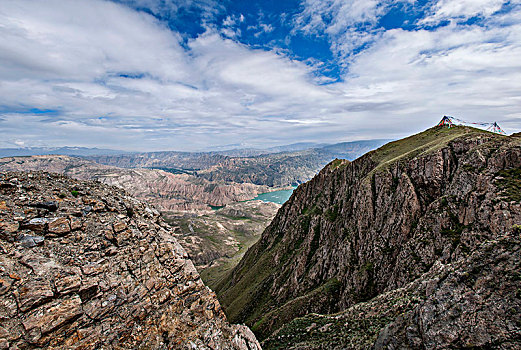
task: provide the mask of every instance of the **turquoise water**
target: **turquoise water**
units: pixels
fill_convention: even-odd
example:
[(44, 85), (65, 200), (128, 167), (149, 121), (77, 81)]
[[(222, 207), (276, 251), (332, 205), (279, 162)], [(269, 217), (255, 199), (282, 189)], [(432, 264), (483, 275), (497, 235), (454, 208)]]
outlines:
[(215, 211), (216, 210), (218, 210), (223, 208), (226, 206), (214, 206), (210, 205), (211, 209)]
[(252, 200), (261, 200), (265, 202), (271, 202), (283, 205), (290, 197), (296, 187), (287, 190), (283, 190), (265, 193), (260, 194), (255, 198)]

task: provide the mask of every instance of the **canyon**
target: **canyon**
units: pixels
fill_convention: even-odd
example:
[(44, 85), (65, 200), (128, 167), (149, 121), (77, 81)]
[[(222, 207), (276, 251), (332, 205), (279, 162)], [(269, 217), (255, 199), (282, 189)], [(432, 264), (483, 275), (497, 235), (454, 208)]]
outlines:
[[(271, 349), (358, 349), (483, 348), (516, 349), (521, 341), (521, 277), (521, 136), (503, 136), (467, 127), (437, 127), (385, 145), (354, 160), (335, 159), (297, 188), (283, 206), (252, 199), (259, 193), (276, 190), (270, 184), (290, 185), (305, 177), (314, 160), (307, 165), (298, 158), (310, 150), (240, 157), (212, 153), (184, 164), (173, 162), (170, 155), (110, 155), (98, 161), (120, 165), (98, 164), (91, 159), (62, 156), (13, 157), (0, 159), (0, 237), (2, 244), (0, 346), (17, 348), (106, 347), (111, 348), (190, 348)], [(74, 177), (37, 172), (41, 169)], [(298, 175), (283, 177), (299, 168)]]
[(126, 189), (136, 197), (150, 202), (158, 209), (162, 211), (182, 211), (210, 209), (210, 206), (221, 206), (236, 202), (252, 199), (258, 194), (275, 190), (267, 186), (248, 183), (218, 183), (210, 181), (187, 174), (177, 174), (157, 169), (135, 168), (122, 168), (100, 164), (81, 158), (58, 155), (40, 155), (42, 156), (0, 158), (0, 171), (19, 171), (44, 170), (48, 172), (63, 174), (81, 180), (92, 180)]

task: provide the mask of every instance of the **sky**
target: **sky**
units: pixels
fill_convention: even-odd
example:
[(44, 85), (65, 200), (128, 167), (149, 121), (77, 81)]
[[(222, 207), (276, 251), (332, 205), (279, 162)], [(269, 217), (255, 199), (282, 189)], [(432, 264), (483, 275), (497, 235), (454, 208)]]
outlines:
[(396, 139), (434, 126), (445, 114), (472, 122), (497, 121), (507, 133), (521, 131), (521, 0), (253, 0), (249, 1), (217, 0), (0, 0), (0, 147), (82, 146), (141, 151), (166, 150), (194, 151), (243, 147), (266, 147), (301, 142), (331, 143), (364, 139)]

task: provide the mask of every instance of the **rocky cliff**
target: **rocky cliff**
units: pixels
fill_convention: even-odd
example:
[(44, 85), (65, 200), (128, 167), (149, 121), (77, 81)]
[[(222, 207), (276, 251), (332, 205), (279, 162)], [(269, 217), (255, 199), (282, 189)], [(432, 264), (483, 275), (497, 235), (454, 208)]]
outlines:
[[(478, 347), (494, 347), (518, 341), (521, 324), (508, 310), (514, 299), (519, 301), (519, 279), (503, 291), (494, 287), (494, 283), (479, 285), (485, 289), (470, 297), (455, 278), (465, 272), (465, 258), (474, 257), (473, 263), (485, 257), (486, 242), (499, 239), (521, 223), (521, 142), (519, 138), (502, 136), (464, 127), (450, 128), (434, 128), (400, 141), (392, 142), (352, 162), (335, 160), (309, 182), (300, 186), (278, 213), (257, 244), (250, 249), (235, 269), (215, 288), (231, 320), (248, 323), (260, 338), (265, 338), (297, 317), (312, 313), (331, 313), (349, 309), (380, 296), (405, 288), (419, 278), (418, 286), (427, 280), (426, 274), (435, 280), (438, 266), (451, 266), (456, 271), (451, 280), (453, 285), (440, 283), (438, 287), (429, 287), (430, 302), (431, 323), (454, 334), (461, 332), (471, 334), (477, 321), (482, 336), (469, 338), (469, 342)], [(392, 346), (396, 348), (422, 348), (422, 345), (406, 345), (410, 324), (419, 339), (428, 339), (428, 331), (414, 313), (398, 320), (392, 312), (377, 324), (366, 323), (385, 345), (391, 341), (382, 332), (403, 334)], [(509, 296), (496, 307), (505, 308), (501, 313), (475, 313), (472, 319), (461, 318), (453, 323), (443, 315), (443, 308), (432, 310), (437, 305), (458, 305), (460, 313), (464, 308), (490, 310), (503, 294)], [(487, 265), (469, 276), (493, 281), (499, 276), (511, 276), (506, 273), (495, 276), (493, 266)], [(508, 267), (511, 271), (520, 261), (503, 246), (504, 255), (492, 256), (490, 261), (511, 260)], [(493, 323), (502, 317), (506, 319), (508, 330), (497, 334)], [(462, 347), (455, 338), (443, 337), (446, 347)], [(330, 348), (317, 341), (302, 348)], [(463, 296), (460, 301), (449, 291), (459, 287)], [(518, 245), (519, 236), (514, 234), (510, 244)], [(291, 333), (279, 333), (283, 337), (290, 337)], [(454, 319), (462, 316), (454, 311)]]
[(134, 199), (122, 190), (95, 182), (77, 181), (67, 177), (38, 172), (34, 173), (0, 173), (0, 348), (23, 349), (261, 349), (248, 327), (229, 325), (216, 297), (203, 283), (183, 248), (178, 244), (169, 225), (162, 221), (157, 211)]
[(485, 241), (465, 257), (455, 262), (446, 264), (437, 261), (429, 271), (405, 286), (382, 294), (367, 302), (359, 303), (337, 314), (331, 315), (310, 314), (294, 320), (277, 331), (263, 343), (263, 349), (326, 349), (330, 350), (372, 348), (377, 349), (488, 349), (492, 348), (509, 349), (519, 349), (521, 342), (521, 272), (521, 229), (517, 228), (497, 239)]

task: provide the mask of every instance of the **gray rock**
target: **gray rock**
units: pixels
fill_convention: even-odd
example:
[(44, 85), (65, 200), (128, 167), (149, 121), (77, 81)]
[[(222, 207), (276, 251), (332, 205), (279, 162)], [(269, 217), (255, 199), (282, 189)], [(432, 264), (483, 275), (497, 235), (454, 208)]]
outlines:
[[(436, 263), (451, 264), (465, 258), (488, 240), (495, 240), (512, 231), (512, 226), (521, 223), (521, 140), (466, 128), (434, 129), (391, 143), (350, 163), (334, 161), (309, 182), (299, 186), (278, 213), (260, 239), (219, 285), (216, 289), (231, 321), (255, 325), (256, 335), (262, 339), (293, 319), (312, 313), (328, 314), (341, 311), (390, 291), (399, 289), (431, 270)], [(469, 327), (473, 323), (483, 338), (471, 338), (478, 343), (485, 343), (487, 337), (493, 339), (492, 332), (500, 332), (491, 320), (484, 317), (460, 323)], [(464, 311), (456, 306), (428, 313), (445, 319), (446, 326), (451, 319), (461, 319)], [(458, 304), (447, 288), (447, 294), (433, 297), (440, 303), (450, 300), (446, 305)], [(457, 337), (461, 329), (447, 326), (445, 330), (447, 339)], [(438, 284), (428, 287), (428, 294), (436, 295)], [(432, 337), (426, 348), (435, 348), (436, 337)], [(501, 339), (514, 339), (511, 333)], [(422, 321), (435, 323), (431, 318)], [(493, 285), (487, 291), (494, 292)]]
[(29, 206), (37, 208), (42, 208), (48, 210), (52, 212), (56, 211), (58, 208), (58, 203), (54, 201), (47, 201), (45, 202), (41, 202), (33, 203), (29, 204)]
[(23, 247), (27, 248), (31, 248), (44, 243), (45, 238), (41, 236), (36, 236), (24, 234), (23, 234), (19, 236), (17, 240), (21, 243)]

